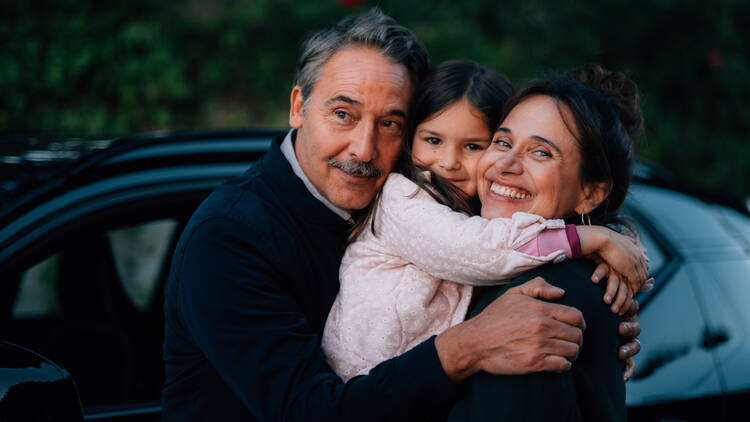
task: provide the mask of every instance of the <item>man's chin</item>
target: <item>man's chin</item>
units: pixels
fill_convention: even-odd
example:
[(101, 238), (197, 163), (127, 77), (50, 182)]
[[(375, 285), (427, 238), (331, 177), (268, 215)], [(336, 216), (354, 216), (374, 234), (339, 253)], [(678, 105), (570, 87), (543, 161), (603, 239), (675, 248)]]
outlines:
[(352, 211), (364, 209), (368, 206), (375, 196), (377, 189), (370, 188), (368, 189), (353, 189), (350, 187), (339, 189), (335, 192), (328, 198), (333, 204), (340, 208)]

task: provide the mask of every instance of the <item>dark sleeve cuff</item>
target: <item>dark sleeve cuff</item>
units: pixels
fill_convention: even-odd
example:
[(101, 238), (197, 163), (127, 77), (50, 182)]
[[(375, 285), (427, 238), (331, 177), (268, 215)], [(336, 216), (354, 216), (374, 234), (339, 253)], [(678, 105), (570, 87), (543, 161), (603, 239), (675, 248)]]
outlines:
[(570, 258), (578, 258), (582, 256), (582, 250), (579, 236), (578, 236), (576, 228), (574, 224), (569, 224), (565, 226), (566, 235), (571, 248), (572, 254), (573, 256)]

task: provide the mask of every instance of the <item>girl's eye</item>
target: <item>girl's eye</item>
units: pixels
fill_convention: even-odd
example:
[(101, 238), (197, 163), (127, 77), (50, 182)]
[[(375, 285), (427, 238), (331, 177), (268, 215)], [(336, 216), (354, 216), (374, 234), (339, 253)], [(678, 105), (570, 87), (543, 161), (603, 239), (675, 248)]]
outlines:
[(465, 149), (469, 150), (470, 151), (480, 151), (484, 150), (484, 147), (481, 145), (473, 143), (470, 143), (465, 145)]
[(427, 137), (429, 138), (425, 138), (425, 142), (426, 142), (431, 145), (439, 145), (441, 142), (440, 138), (432, 137)]

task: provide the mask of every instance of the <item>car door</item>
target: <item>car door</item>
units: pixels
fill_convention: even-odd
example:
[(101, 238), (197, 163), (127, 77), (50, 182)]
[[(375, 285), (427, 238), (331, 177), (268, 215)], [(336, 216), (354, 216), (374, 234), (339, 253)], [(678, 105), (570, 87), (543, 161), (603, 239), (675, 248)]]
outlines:
[(34, 349), (68, 370), (76, 381), (86, 418), (105, 420), (159, 420), (163, 367), (161, 359), (164, 286), (171, 256), (182, 228), (197, 205), (218, 183), (247, 169), (250, 163), (197, 165), (139, 171), (103, 179), (57, 195), (0, 229), (0, 267), (3, 304), (0, 337)]
[(710, 336), (708, 321), (705, 314), (703, 293), (696, 288), (695, 271), (704, 263), (694, 262), (686, 250), (683, 228), (674, 224), (699, 224), (690, 213), (693, 208), (703, 206), (701, 202), (666, 189), (643, 185), (634, 185), (627, 203), (627, 212), (640, 224), (642, 240), (649, 252), (651, 271), (656, 280), (656, 288), (638, 297), (642, 305), (639, 317), (643, 330), (640, 336), (642, 350), (636, 357), (637, 372), (626, 386), (629, 419), (634, 420), (659, 421), (688, 421), (723, 420), (723, 389), (715, 355), (709, 342)]

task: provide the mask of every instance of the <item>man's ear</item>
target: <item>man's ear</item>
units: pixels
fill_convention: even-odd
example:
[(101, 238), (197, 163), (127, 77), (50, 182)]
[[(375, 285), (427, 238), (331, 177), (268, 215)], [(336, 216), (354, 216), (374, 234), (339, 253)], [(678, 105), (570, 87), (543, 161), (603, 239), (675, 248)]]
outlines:
[(295, 85), (290, 95), (290, 102), (289, 123), (290, 127), (297, 129), (301, 128), (304, 118), (303, 113), (304, 99), (302, 95), (301, 89), (299, 85)]
[(581, 214), (588, 214), (599, 206), (609, 195), (611, 191), (611, 184), (604, 182), (594, 183), (584, 186), (583, 192), (583, 196), (575, 209), (576, 213)]

